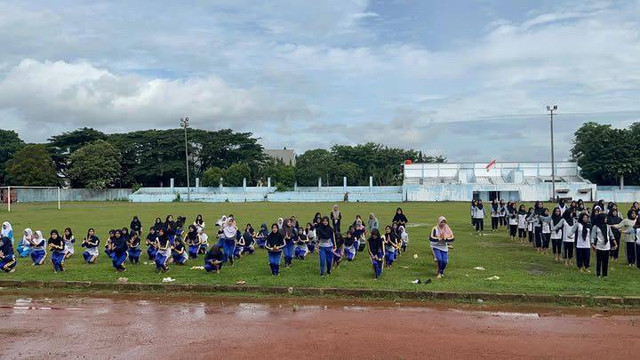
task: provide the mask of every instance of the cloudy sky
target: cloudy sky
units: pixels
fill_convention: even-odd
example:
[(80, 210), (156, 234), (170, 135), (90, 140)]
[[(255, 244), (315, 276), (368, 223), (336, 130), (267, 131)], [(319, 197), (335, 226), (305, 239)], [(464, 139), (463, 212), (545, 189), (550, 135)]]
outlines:
[(573, 130), (584, 121), (596, 121), (622, 127), (640, 119), (640, 1), (484, 0), (412, 1), (322, 0), (117, 1), (46, 0), (0, 1), (0, 127), (17, 130), (25, 141), (42, 142), (53, 134), (85, 126), (108, 132), (177, 127), (180, 115), (190, 115), (194, 127), (209, 129), (229, 128), (255, 133), (265, 147), (288, 147), (300, 152), (310, 148), (370, 141), (444, 154), (452, 161), (508, 161), (547, 160), (549, 156), (549, 123), (544, 106), (557, 103), (560, 108), (556, 123), (557, 158), (568, 158)]

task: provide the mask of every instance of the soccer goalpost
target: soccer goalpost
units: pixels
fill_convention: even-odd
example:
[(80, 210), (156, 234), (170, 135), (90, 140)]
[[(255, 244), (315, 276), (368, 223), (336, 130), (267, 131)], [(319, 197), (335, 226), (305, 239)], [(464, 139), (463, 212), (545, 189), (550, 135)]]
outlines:
[(61, 187), (33, 186), (2, 186), (0, 189), (0, 199), (3, 204), (6, 204), (8, 212), (11, 212), (12, 203), (25, 202), (57, 202), (57, 210), (61, 209)]

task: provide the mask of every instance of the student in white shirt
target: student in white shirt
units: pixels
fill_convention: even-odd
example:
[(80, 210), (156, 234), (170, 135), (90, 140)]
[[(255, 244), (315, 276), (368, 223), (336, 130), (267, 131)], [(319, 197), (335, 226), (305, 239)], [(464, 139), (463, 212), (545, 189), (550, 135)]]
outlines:
[(481, 234), (484, 230), (484, 219), (486, 215), (485, 214), (484, 207), (481, 199), (479, 199), (476, 204), (476, 205), (474, 213), (475, 228), (478, 234)]
[(608, 277), (608, 267), (610, 251), (611, 249), (615, 249), (617, 246), (613, 233), (607, 223), (608, 219), (607, 215), (603, 213), (597, 215), (594, 225), (591, 230), (591, 243), (592, 247), (596, 252), (596, 261), (597, 259), (596, 274), (597, 277)]

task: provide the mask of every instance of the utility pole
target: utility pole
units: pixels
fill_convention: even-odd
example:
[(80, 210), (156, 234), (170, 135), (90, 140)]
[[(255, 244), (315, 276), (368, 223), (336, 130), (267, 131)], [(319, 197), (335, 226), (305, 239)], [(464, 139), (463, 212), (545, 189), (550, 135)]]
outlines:
[(552, 196), (551, 198), (554, 202), (556, 197), (555, 180), (555, 169), (554, 146), (554, 132), (553, 123), (554, 111), (557, 111), (558, 107), (556, 104), (551, 106), (546, 106), (547, 110), (550, 114), (550, 129), (551, 151), (551, 162), (552, 170), (551, 168), (552, 180)]
[(185, 161), (186, 165), (187, 197), (187, 201), (190, 201), (190, 176), (189, 172), (188, 149), (188, 143), (187, 130), (189, 126), (189, 118), (190, 117), (187, 116), (180, 118), (180, 125), (184, 128), (185, 144)]

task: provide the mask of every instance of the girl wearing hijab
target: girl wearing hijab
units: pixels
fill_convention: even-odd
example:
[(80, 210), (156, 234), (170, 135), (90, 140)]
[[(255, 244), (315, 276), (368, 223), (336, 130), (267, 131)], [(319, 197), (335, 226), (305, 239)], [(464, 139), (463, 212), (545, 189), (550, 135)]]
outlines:
[(384, 239), (386, 259), (386, 266), (390, 268), (395, 260), (398, 246), (398, 240), (396, 234), (392, 230), (391, 226), (386, 225), (385, 230)]
[(208, 236), (205, 231), (205, 227), (196, 227), (197, 229), (198, 237), (200, 241), (200, 246), (198, 252), (198, 254), (204, 254), (207, 252), (208, 244)]
[(393, 219), (392, 222), (396, 223), (399, 225), (406, 226), (406, 225), (408, 222), (407, 218), (404, 214), (402, 208), (398, 207), (395, 214)]
[(108, 235), (105, 246), (105, 253), (110, 259), (112, 256), (112, 243), (115, 236), (115, 230), (111, 229), (113, 230), (109, 230)]
[(532, 245), (535, 249), (534, 234), (534, 229), (533, 222), (534, 214), (534, 210), (531, 206), (528, 211), (526, 216), (527, 228), (528, 238), (530, 245)]
[(385, 254), (383, 241), (379, 231), (377, 228), (372, 230), (369, 239), (367, 240), (368, 244), (368, 249), (369, 255), (371, 260), (374, 273), (374, 279), (378, 280), (383, 272)]
[(353, 236), (353, 227), (350, 227), (345, 235), (343, 239), (344, 243), (344, 253), (346, 256), (347, 261), (353, 261), (354, 258), (357, 252), (357, 249), (355, 245), (355, 240)]
[(306, 229), (300, 229), (297, 237), (294, 250), (294, 254), (297, 259), (304, 260), (306, 259), (306, 255), (309, 253), (308, 246), (308, 238)]
[(317, 212), (315, 215), (312, 223), (314, 227), (318, 225), (322, 222), (322, 216), (320, 212)]
[(18, 264), (14, 256), (12, 241), (11, 239), (5, 236), (0, 236), (0, 269), (7, 273), (15, 272), (15, 266)]
[(251, 224), (250, 223), (246, 225), (244, 233), (242, 235), (242, 253), (253, 254), (255, 251), (255, 232)]
[[(576, 249), (576, 261), (578, 269), (582, 272), (590, 272), (589, 268), (590, 266), (590, 250), (591, 246), (590, 237), (589, 215), (583, 213), (579, 218), (574, 227), (568, 230), (576, 230), (571, 234), (574, 234)], [(567, 229), (567, 225), (565, 223), (565, 229)], [(573, 246), (573, 242), (569, 245)]]
[[(176, 237), (173, 246), (172, 244), (172, 249), (171, 253), (173, 262), (178, 265), (184, 265), (188, 260), (191, 253), (191, 248), (189, 248), (189, 257), (185, 248), (185, 244), (180, 237)], [(194, 259), (198, 257), (196, 256)]]
[(141, 254), (141, 250), (140, 246), (141, 242), (140, 237), (138, 233), (134, 231), (127, 241), (126, 240), (128, 257), (131, 263), (136, 265), (139, 261)]
[(234, 263), (234, 256), (236, 244), (236, 235), (238, 231), (235, 221), (231, 216), (223, 226), (223, 236), (224, 234), (223, 248), (226, 259), (230, 264), (232, 267)]
[[(266, 241), (266, 237), (267, 237), (269, 233), (268, 231), (267, 224), (263, 223), (256, 237), (256, 241), (259, 247), (261, 248), (265, 248)], [(310, 225), (309, 223), (308, 226)]]
[(336, 233), (340, 233), (340, 227), (342, 216), (337, 204), (334, 204), (330, 216), (332, 223), (334, 229)]
[(205, 228), (205, 223), (201, 214), (198, 214), (193, 224), (194, 226), (195, 224), (196, 228)]
[(560, 261), (561, 251), (563, 243), (563, 224), (561, 224), (564, 220), (560, 207), (556, 207), (553, 212), (550, 225), (552, 229), (550, 237), (552, 244), (552, 252), (554, 256), (555, 261)]
[(31, 229), (29, 228), (25, 228), (23, 236), (21, 242), (16, 249), (18, 253), (19, 257), (23, 258), (29, 256), (31, 252), (31, 241), (33, 237), (33, 233)]
[(472, 227), (476, 227), (475, 219), (475, 215), (477, 204), (477, 200), (475, 199), (474, 198), (471, 202), (471, 223)]
[(478, 199), (476, 203), (474, 214), (474, 220), (476, 232), (479, 234), (484, 231), (484, 223), (485, 213), (482, 201), (481, 199)]
[(538, 217), (541, 225), (541, 236), (542, 242), (541, 247), (537, 250), (544, 255), (548, 255), (548, 249), (550, 244), (551, 236), (551, 227), (552, 219), (549, 213), (549, 208), (544, 208), (542, 216)]
[(127, 243), (127, 238), (123, 234), (122, 230), (118, 229), (114, 231), (114, 237), (111, 243), (112, 264), (115, 269), (119, 272), (126, 271), (125, 262), (127, 258), (127, 252), (128, 248)]
[(201, 243), (199, 235), (198, 237), (197, 229), (195, 225), (189, 225), (188, 230), (184, 237), (183, 244), (187, 244), (188, 248), (188, 254), (191, 259), (196, 259), (200, 249)]
[(13, 242), (13, 232), (11, 224), (8, 222), (3, 222), (2, 227), (0, 234), (1, 237), (5, 237), (9, 239)]
[[(285, 267), (288, 268), (291, 266), (292, 262), (296, 238), (296, 230), (292, 227), (290, 218), (282, 221), (282, 225), (280, 229), (281, 232), (285, 241), (284, 254), (285, 263)], [(283, 219), (278, 219), (279, 223)]]
[(507, 217), (507, 206), (504, 200), (500, 200), (499, 211), (499, 226), (501, 227), (506, 225), (507, 224), (506, 219), (507, 221), (506, 215)]
[(612, 230), (616, 230), (624, 232), (624, 241), (626, 246), (625, 250), (628, 264), (631, 268), (636, 262), (636, 256), (637, 256), (635, 248), (636, 237), (637, 217), (637, 213), (632, 209), (630, 209), (627, 214), (627, 219), (622, 220), (621, 222), (611, 226)]
[(217, 244), (214, 244), (209, 251), (205, 254), (204, 261), (204, 267), (207, 272), (213, 272), (218, 273), (222, 267), (224, 262), (224, 253)]
[(336, 232), (334, 233), (335, 243), (335, 249), (333, 252), (333, 264), (335, 268), (339, 267), (339, 266), (344, 255), (344, 239), (340, 233)]
[(137, 215), (136, 216), (135, 215), (130, 223), (130, 229), (132, 233), (137, 233), (135, 234), (141, 235), (142, 225)]
[(169, 270), (169, 266), (166, 264), (171, 256), (171, 245), (169, 235), (165, 231), (163, 227), (158, 231), (158, 235), (155, 242), (155, 246), (157, 249), (156, 255), (155, 257), (156, 271), (161, 271), (165, 272)]
[(448, 225), (445, 216), (439, 216), (437, 225), (434, 226), (430, 234), (430, 245), (437, 260), (438, 267), (437, 278), (441, 278), (444, 274), (445, 269), (448, 263), (448, 244), (454, 241), (454, 236), (452, 231)]
[(269, 263), (273, 277), (279, 275), (279, 270), (280, 262), (282, 251), (286, 244), (283, 236), (277, 224), (273, 223), (271, 227), (271, 231), (267, 237), (265, 247), (267, 250)]
[(333, 253), (336, 249), (334, 232), (330, 225), (329, 226), (330, 221), (329, 217), (325, 216), (320, 224), (316, 226), (316, 235), (318, 239), (318, 245), (320, 264), (320, 275), (325, 276), (325, 267), (327, 275), (331, 274), (333, 259)]
[(524, 204), (522, 204), (519, 208), (517, 213), (518, 223), (518, 237), (522, 245), (526, 244), (525, 243), (525, 240), (527, 236), (527, 228), (528, 224), (527, 219), (528, 215)]
[[(608, 224), (614, 236), (616, 244), (621, 244), (620, 239), (621, 241), (622, 234), (619, 228), (614, 226), (621, 223), (623, 219), (619, 215), (617, 205), (612, 204), (608, 214)], [(619, 247), (611, 248), (610, 256), (615, 263), (618, 260), (619, 254)]]
[(368, 225), (368, 231), (370, 232), (374, 229), (378, 229), (379, 227), (379, 222), (378, 220), (373, 213), (371, 213), (369, 214)]
[(515, 208), (508, 208), (510, 209), (507, 216), (507, 222), (509, 229), (509, 233), (510, 239), (511, 241), (515, 241), (518, 233), (519, 219), (518, 213), (516, 212)]
[[(176, 223), (174, 220), (173, 216), (170, 214), (171, 215), (167, 215), (164, 224), (164, 226), (166, 230), (170, 229), (170, 228), (175, 230), (176, 228)], [(167, 235), (171, 236), (172, 235), (167, 232)]]
[(356, 250), (361, 251), (364, 244), (366, 232), (366, 229), (363, 224), (361, 219), (357, 219), (355, 223), (356, 224), (352, 226), (353, 230), (352, 231), (352, 235), (354, 239), (354, 243)]
[[(565, 266), (570, 266), (572, 264), (574, 245), (576, 238), (576, 231), (578, 228), (578, 221), (575, 220), (575, 212), (571, 209), (567, 209), (559, 222), (552, 222), (552, 230), (555, 232), (561, 231), (563, 255)], [(589, 245), (589, 238), (583, 238), (588, 249)], [(556, 250), (561, 251), (555, 248), (555, 242), (554, 245), (554, 255)], [(588, 216), (585, 217), (586, 221), (588, 222)], [(557, 261), (559, 258), (559, 254), (558, 252)], [(588, 259), (587, 261), (587, 268), (588, 266)]]
[(494, 199), (491, 203), (490, 213), (491, 217), (491, 227), (492, 231), (497, 231), (499, 222), (500, 214), (500, 208), (499, 203), (497, 199)]
[(591, 243), (592, 247), (596, 252), (596, 262), (597, 260), (596, 273), (596, 277), (608, 277), (608, 271), (609, 253), (611, 249), (617, 247), (615, 239), (610, 227), (607, 225), (608, 219), (606, 214), (602, 213), (597, 215), (596, 221), (591, 230)]
[(100, 243), (99, 238), (95, 236), (95, 232), (93, 228), (89, 228), (86, 236), (83, 240), (81, 246), (85, 248), (83, 255), (84, 260), (89, 264), (95, 264), (97, 261), (99, 253), (98, 248)]
[(165, 228), (164, 224), (159, 216), (155, 220), (154, 227), (156, 234), (161, 228)]
[(309, 253), (314, 253), (316, 248), (317, 243), (317, 239), (315, 227), (311, 223), (307, 223), (306, 228), (306, 234), (308, 241), (307, 245), (309, 250)]
[(399, 226), (398, 229), (399, 237), (401, 242), (401, 246), (402, 252), (406, 252), (409, 240), (409, 236), (407, 232), (406, 231), (404, 226)]
[(43, 264), (46, 258), (47, 253), (45, 249), (46, 245), (46, 240), (45, 240), (41, 231), (36, 230), (31, 241), (31, 248), (32, 250), (30, 255), (34, 265), (38, 266)]
[(157, 234), (155, 226), (149, 229), (149, 233), (147, 234), (145, 243), (147, 246), (147, 252), (149, 260), (149, 261), (154, 260), (157, 252), (156, 244)]
[(51, 253), (51, 259), (53, 267), (55, 272), (60, 272), (64, 271), (64, 261), (65, 257), (64, 246), (64, 241), (57, 230), (53, 229), (50, 233), (50, 237), (48, 240), (48, 246)]
[(65, 250), (65, 259), (69, 259), (74, 253), (75, 252), (74, 248), (75, 238), (73, 235), (72, 230), (68, 227), (64, 229), (63, 238), (65, 246), (64, 252)]

